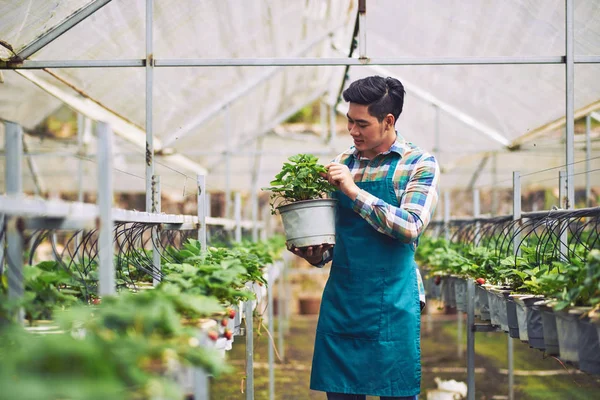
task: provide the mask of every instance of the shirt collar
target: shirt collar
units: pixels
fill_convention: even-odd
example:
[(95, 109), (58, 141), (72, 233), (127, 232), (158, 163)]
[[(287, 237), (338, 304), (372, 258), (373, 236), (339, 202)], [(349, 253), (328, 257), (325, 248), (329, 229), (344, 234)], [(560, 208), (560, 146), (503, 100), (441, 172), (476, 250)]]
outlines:
[[(396, 139), (392, 145), (391, 145), (390, 149), (380, 154), (380, 155), (384, 156), (389, 154), (393, 152), (399, 154), (400, 158), (403, 158), (406, 152), (409, 148), (408, 144), (404, 138), (396, 132)], [(361, 159), (360, 152), (356, 150), (356, 149), (353, 145), (350, 150), (356, 159), (359, 160)]]

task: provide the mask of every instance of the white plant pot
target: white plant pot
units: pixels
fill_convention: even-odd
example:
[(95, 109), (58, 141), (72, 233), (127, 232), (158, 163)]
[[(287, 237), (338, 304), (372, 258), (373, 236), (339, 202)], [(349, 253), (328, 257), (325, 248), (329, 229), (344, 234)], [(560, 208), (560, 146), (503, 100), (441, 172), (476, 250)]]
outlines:
[(281, 216), (288, 244), (297, 248), (326, 244), (335, 244), (335, 214), (337, 199), (317, 199), (297, 202), (281, 206), (277, 208)]

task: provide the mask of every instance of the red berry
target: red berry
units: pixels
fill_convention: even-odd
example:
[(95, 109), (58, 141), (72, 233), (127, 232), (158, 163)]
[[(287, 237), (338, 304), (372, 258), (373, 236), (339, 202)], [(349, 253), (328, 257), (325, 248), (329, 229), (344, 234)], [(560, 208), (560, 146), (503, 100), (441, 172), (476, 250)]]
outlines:
[(483, 278), (477, 278), (476, 281), (479, 285), (481, 285), (485, 284), (485, 279)]
[(218, 339), (219, 335), (217, 331), (209, 331), (208, 334), (208, 336), (211, 340), (216, 341)]
[(232, 331), (226, 329), (223, 334), (224, 336), (227, 340), (231, 340), (233, 336), (233, 335)]
[(231, 309), (228, 310), (228, 315), (230, 319), (233, 319), (234, 318), (236, 314), (235, 310)]
[(224, 327), (226, 327), (228, 324), (228, 320), (227, 318), (223, 318), (221, 321), (221, 325)]

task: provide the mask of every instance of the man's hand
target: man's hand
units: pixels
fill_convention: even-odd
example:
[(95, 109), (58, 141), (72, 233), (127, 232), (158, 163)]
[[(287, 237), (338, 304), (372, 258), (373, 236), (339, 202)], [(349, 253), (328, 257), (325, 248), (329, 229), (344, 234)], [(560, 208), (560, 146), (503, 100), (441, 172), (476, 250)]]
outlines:
[(357, 196), (360, 189), (358, 187), (355, 183), (352, 175), (347, 165), (338, 163), (331, 163), (325, 166), (328, 171), (326, 178), (333, 185), (337, 187), (352, 200), (355, 200)]
[(298, 256), (306, 260), (312, 264), (317, 264), (322, 261), (324, 252), (332, 248), (334, 246), (330, 244), (325, 244), (317, 246), (312, 246), (300, 248), (292, 246), (293, 245), (286, 244), (289, 251)]

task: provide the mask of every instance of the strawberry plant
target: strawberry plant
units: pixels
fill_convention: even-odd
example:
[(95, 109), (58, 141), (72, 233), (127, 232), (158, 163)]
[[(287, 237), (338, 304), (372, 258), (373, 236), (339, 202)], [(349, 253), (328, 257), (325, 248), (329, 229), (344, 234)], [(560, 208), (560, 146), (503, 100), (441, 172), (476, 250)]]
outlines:
[(324, 166), (318, 163), (318, 158), (310, 154), (298, 154), (287, 159), (291, 162), (284, 163), (281, 170), (270, 183), (270, 187), (261, 188), (273, 192), (271, 196), (271, 201), (272, 213), (275, 214), (277, 207), (282, 205), (300, 201), (324, 198), (327, 194), (336, 190), (336, 188), (320, 175), (327, 172)]

